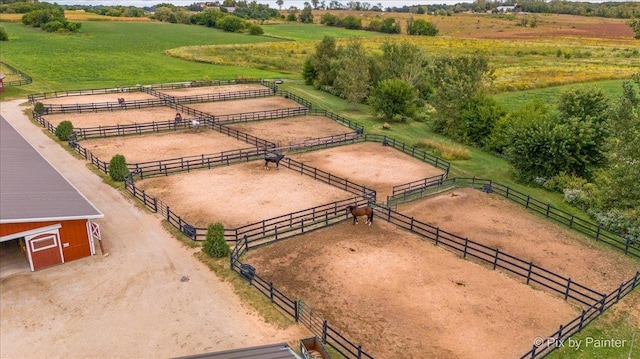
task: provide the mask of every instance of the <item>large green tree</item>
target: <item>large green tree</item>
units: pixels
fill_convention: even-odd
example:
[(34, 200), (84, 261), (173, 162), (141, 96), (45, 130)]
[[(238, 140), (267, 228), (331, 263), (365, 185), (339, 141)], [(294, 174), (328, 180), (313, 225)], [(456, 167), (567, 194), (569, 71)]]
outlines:
[(337, 76), (334, 85), (337, 90), (343, 95), (348, 102), (354, 106), (363, 101), (369, 93), (369, 66), (363, 65), (364, 60), (366, 63), (367, 55), (361, 41), (357, 38), (350, 38), (346, 47), (341, 52), (339, 60), (336, 62), (337, 72)]
[(414, 101), (415, 99), (415, 92), (411, 85), (405, 81), (393, 78), (381, 81), (371, 92), (369, 99), (369, 104), (373, 113), (379, 116), (382, 116), (389, 120), (397, 116), (407, 117), (411, 117), (415, 114), (416, 108)]

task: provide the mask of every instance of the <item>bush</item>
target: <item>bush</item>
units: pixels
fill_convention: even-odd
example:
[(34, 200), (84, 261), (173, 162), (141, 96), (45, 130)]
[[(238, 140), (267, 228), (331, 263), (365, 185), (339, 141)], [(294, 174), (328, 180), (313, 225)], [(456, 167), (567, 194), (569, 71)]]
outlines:
[(67, 141), (74, 132), (74, 127), (71, 121), (62, 121), (56, 128), (55, 133), (56, 137), (62, 141)]
[(342, 19), (342, 26), (347, 29), (358, 30), (362, 29), (362, 24), (361, 19), (357, 18), (353, 15), (349, 15)]
[(108, 171), (110, 178), (116, 181), (123, 181), (125, 175), (129, 174), (129, 171), (126, 164), (126, 160), (124, 156), (119, 154), (115, 154), (112, 158), (109, 164)]
[(36, 103), (34, 106), (34, 112), (40, 115), (42, 115), (44, 112), (45, 114), (45, 108), (44, 104), (40, 102), (36, 102)]
[(205, 241), (203, 245), (203, 252), (212, 257), (219, 258), (227, 256), (230, 254), (230, 248), (224, 237), (224, 228), (221, 223), (217, 222), (217, 223), (208, 225), (206, 237)]
[(249, 28), (249, 34), (252, 35), (261, 35), (264, 33), (263, 28), (255, 24), (251, 24)]
[(46, 23), (41, 26), (41, 29), (48, 32), (55, 32), (65, 28), (65, 24), (63, 22), (59, 21), (51, 21)]
[(0, 41), (8, 41), (9, 39), (9, 38), (8, 34), (4, 28), (0, 26)]
[(417, 20), (410, 19), (407, 24), (407, 34), (410, 35), (434, 36), (438, 35), (439, 30), (430, 22), (422, 19), (415, 19)]

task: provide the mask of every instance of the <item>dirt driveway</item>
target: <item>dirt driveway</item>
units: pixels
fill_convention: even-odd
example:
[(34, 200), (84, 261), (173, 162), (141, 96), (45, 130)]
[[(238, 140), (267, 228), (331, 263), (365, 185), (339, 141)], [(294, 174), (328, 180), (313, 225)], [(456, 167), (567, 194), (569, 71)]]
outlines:
[(309, 334), (304, 328), (295, 325), (281, 331), (266, 323), (240, 301), (229, 286), (193, 257), (194, 250), (182, 246), (162, 228), (160, 218), (141, 209), (132, 201), (104, 183), (88, 169), (86, 163), (71, 156), (28, 121), (19, 105), (26, 100), (2, 102), (1, 113), (24, 137), (106, 216), (100, 221), (105, 249), (111, 254), (106, 257), (99, 255), (71, 262), (33, 273), (15, 274), (0, 280), (0, 358), (166, 358), (234, 348), (287, 341), (291, 343)]

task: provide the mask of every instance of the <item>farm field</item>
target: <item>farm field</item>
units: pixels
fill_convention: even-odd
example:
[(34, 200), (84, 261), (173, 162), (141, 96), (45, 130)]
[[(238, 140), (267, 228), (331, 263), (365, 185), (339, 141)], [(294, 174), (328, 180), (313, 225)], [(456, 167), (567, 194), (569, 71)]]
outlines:
[(412, 234), (374, 217), (372, 226), (354, 225), (349, 221), (247, 252), (245, 262), (255, 267), (257, 274), (293, 298), (301, 299), (321, 318), (326, 319), (354, 343), (376, 358), (441, 358), (456, 359), (517, 358), (530, 348), (534, 338), (557, 330), (557, 324), (567, 322), (579, 313), (568, 303), (543, 291), (535, 290), (504, 274), (465, 260)]
[(467, 188), (460, 188), (400, 205), (396, 210), (408, 216), (441, 229), (501, 251), (533, 263), (602, 293), (609, 293), (624, 281), (632, 277), (640, 268), (640, 264), (619, 251), (597, 245), (593, 239), (587, 238), (565, 227), (531, 213), (521, 206), (497, 195), (489, 195), (478, 190)]
[(279, 96), (262, 98), (214, 102), (199, 103), (186, 105), (187, 107), (217, 116), (244, 113), (285, 109), (290, 108), (298, 108), (303, 106), (292, 100)]
[(44, 115), (43, 117), (53, 125), (57, 126), (61, 121), (70, 120), (75, 128), (86, 128), (102, 126), (128, 125), (137, 123), (158, 122), (173, 122), (176, 115), (176, 110), (169, 107), (162, 106), (160, 107), (154, 107), (138, 109), (133, 109), (109, 111), (77, 113), (55, 114)]
[(280, 119), (266, 120), (241, 124), (231, 124), (227, 126), (231, 128), (277, 144), (279, 147), (301, 142), (307, 140), (318, 138), (355, 132), (353, 130), (329, 118), (322, 116), (297, 116)]
[(130, 136), (83, 140), (81, 146), (92, 152), (95, 157), (107, 162), (116, 154), (121, 154), (125, 156), (127, 163), (131, 164), (193, 156), (213, 154), (236, 149), (249, 148), (249, 144), (209, 129), (205, 129), (198, 132), (191, 130), (185, 130)]
[(223, 167), (140, 180), (136, 181), (136, 187), (145, 190), (148, 195), (158, 198), (168, 205), (172, 211), (193, 225), (204, 228), (210, 223), (220, 222), (227, 228), (235, 228), (263, 220), (335, 201), (355, 197), (350, 193), (317, 181), (285, 167), (265, 169), (263, 160)]
[(391, 147), (385, 147), (380, 143), (367, 142), (330, 148), (317, 151), (291, 155), (291, 158), (335, 175), (376, 190), (377, 194), (377, 201), (386, 201), (387, 197), (391, 195), (393, 186), (407, 183), (442, 174), (443, 170), (432, 166)]

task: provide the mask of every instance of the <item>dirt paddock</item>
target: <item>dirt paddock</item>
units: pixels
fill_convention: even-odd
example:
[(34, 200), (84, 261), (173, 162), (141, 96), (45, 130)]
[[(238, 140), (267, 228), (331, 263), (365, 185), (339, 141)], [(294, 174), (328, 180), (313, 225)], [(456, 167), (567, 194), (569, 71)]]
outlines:
[(517, 358), (530, 349), (536, 336), (545, 336), (557, 330), (558, 326), (574, 318), (578, 313), (570, 304), (553, 295), (532, 288), (504, 274), (463, 259), (412, 234), (375, 217), (372, 226), (354, 225), (349, 221), (280, 242), (249, 252), (243, 261), (255, 267), (259, 275), (292, 298), (301, 299), (317, 313), (350, 340), (376, 358), (439, 358), (456, 359)]
[(353, 130), (329, 118), (322, 116), (298, 116), (275, 120), (268, 120), (239, 124), (234, 124), (227, 126), (240, 131), (274, 143), (280, 143), (284, 146), (294, 142), (299, 142), (305, 140), (330, 136), (354, 132)]
[(105, 94), (85, 95), (77, 95), (43, 99), (38, 101), (46, 105), (90, 104), (93, 103), (104, 103), (109, 102), (118, 103), (118, 98), (123, 98), (127, 101), (157, 99), (157, 97), (145, 92), (134, 91), (136, 92), (117, 92)]
[(625, 256), (622, 252), (599, 245), (593, 240), (531, 212), (505, 198), (495, 194), (490, 195), (480, 191), (468, 188), (460, 188), (420, 200), (400, 205), (396, 208), (401, 213), (449, 232), (500, 250), (509, 254), (538, 265), (602, 293), (608, 293), (633, 276), (640, 268), (640, 264)]
[(377, 190), (377, 201), (386, 201), (386, 197), (392, 194), (392, 190), (394, 186), (422, 179), (428, 177), (442, 174), (443, 170), (432, 166), (400, 151), (379, 143), (369, 142), (342, 146), (305, 153), (291, 155), (291, 158), (356, 183)]
[(137, 181), (136, 186), (145, 190), (147, 194), (158, 198), (170, 206), (171, 210), (191, 224), (200, 227), (206, 227), (209, 223), (220, 222), (227, 228), (235, 228), (267, 219), (339, 200), (355, 197), (355, 195), (296, 172), (285, 167), (264, 169), (264, 161), (253, 161), (247, 163), (162, 177), (151, 178)]
[(240, 92), (254, 90), (261, 90), (268, 89), (268, 87), (258, 84), (237, 84), (233, 85), (208, 86), (190, 87), (186, 87), (178, 89), (157, 89), (157, 91), (170, 96), (177, 96), (175, 97), (186, 96), (201, 95), (212, 94), (236, 92)]
[(211, 102), (191, 104), (186, 104), (185, 106), (213, 115), (223, 115), (245, 113), (264, 111), (277, 110), (289, 108), (293, 108), (304, 107), (295, 101), (279, 96), (273, 96), (271, 97), (224, 101)]
[(209, 129), (205, 129), (198, 132), (191, 130), (183, 130), (175, 132), (155, 133), (148, 134), (85, 140), (80, 143), (97, 157), (107, 162), (116, 154), (124, 155), (128, 163), (138, 163), (191, 156), (213, 154), (231, 150), (254, 147), (252, 145)]
[[(42, 116), (53, 125), (56, 126), (61, 122), (66, 120), (71, 121), (75, 128), (86, 128), (102, 126), (129, 125), (137, 123), (141, 123), (173, 121), (176, 115), (176, 110), (169, 107), (162, 106), (160, 107), (152, 107), (140, 109), (135, 109), (108, 111), (59, 114), (50, 114)], [(186, 120), (186, 115), (182, 117)]]

